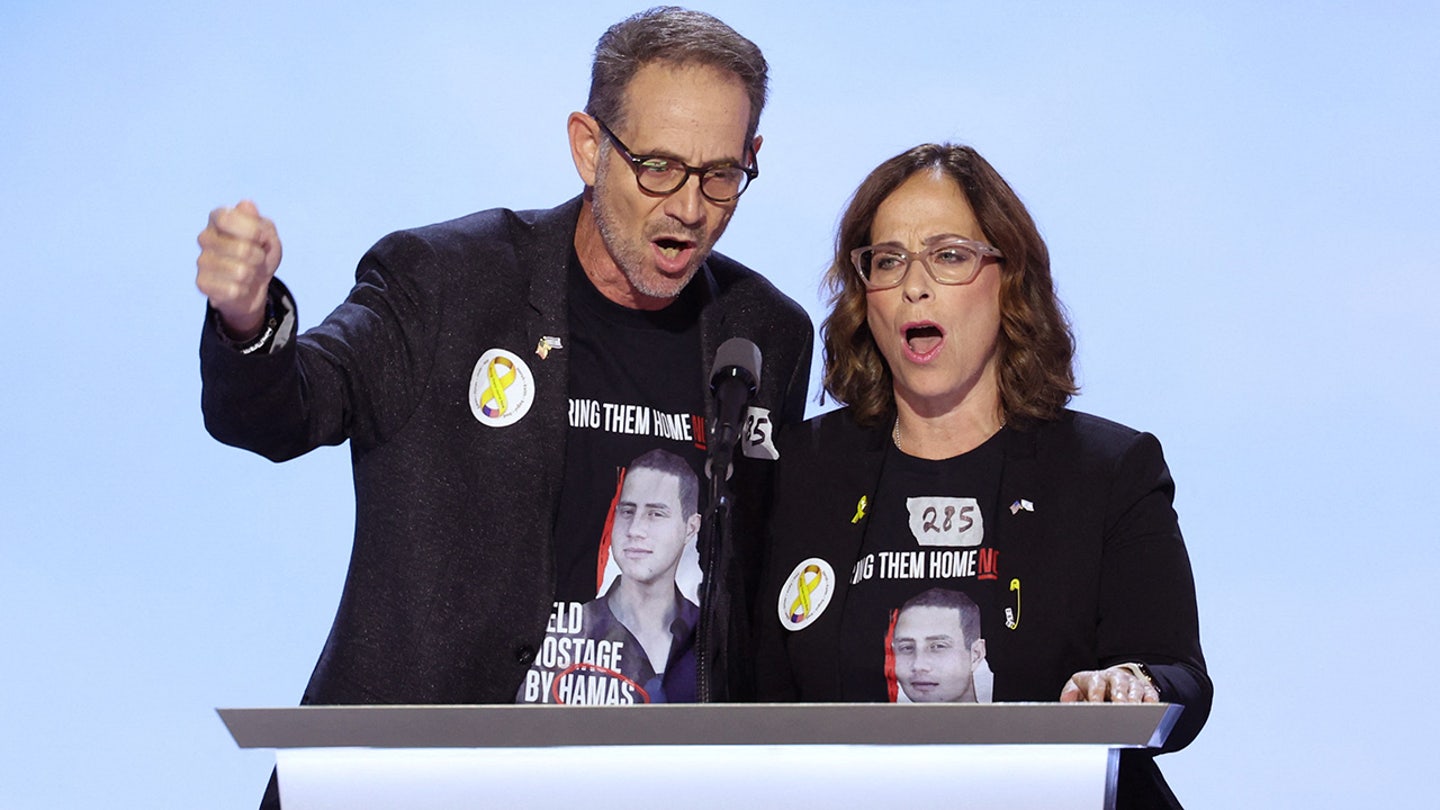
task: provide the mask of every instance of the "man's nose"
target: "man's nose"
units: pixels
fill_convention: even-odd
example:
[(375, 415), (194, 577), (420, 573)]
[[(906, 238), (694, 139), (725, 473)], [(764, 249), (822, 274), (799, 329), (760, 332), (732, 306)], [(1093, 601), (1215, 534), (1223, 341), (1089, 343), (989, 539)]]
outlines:
[(701, 178), (698, 174), (687, 177), (683, 185), (667, 198), (664, 208), (665, 212), (688, 227), (696, 227), (703, 223), (705, 216), (705, 199), (700, 190)]

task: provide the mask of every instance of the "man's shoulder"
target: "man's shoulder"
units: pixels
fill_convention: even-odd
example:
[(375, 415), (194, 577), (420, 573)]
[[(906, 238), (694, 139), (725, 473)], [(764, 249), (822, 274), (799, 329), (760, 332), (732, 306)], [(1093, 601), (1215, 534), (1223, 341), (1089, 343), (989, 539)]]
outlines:
[(580, 214), (580, 197), (575, 197), (552, 208), (542, 208), (517, 210), (505, 208), (490, 208), (440, 222), (399, 231), (430, 239), (466, 239), (483, 238), (502, 239), (553, 231), (575, 232), (575, 223)]
[(539, 240), (563, 239), (567, 242), (572, 239), (580, 207), (580, 198), (576, 197), (554, 208), (546, 209), (516, 210), (505, 208), (492, 208), (433, 224), (401, 230), (390, 235), (387, 239), (418, 239), (438, 248), (449, 247), (463, 248), (485, 245), (511, 245)]
[(801, 306), (783, 292), (762, 274), (719, 252), (712, 252), (706, 262), (710, 275), (713, 280), (716, 297), (729, 309), (735, 309), (744, 313), (755, 313), (766, 319), (773, 319), (787, 325), (801, 320), (809, 327), (809, 317)]
[(692, 627), (698, 624), (700, 613), (699, 606), (684, 595), (677, 587), (675, 593), (677, 612), (677, 619), (688, 626)]
[(469, 294), (491, 302), (508, 302), (531, 294), (534, 278), (563, 279), (566, 258), (572, 249), (574, 229), (579, 210), (579, 197), (555, 208), (539, 210), (488, 209), (446, 221), (392, 232), (375, 244), (362, 262), (362, 272), (378, 272), (396, 279), (405, 279), (434, 295), (451, 297)]
[(608, 591), (581, 605), (582, 620), (586, 628), (590, 627), (592, 623), (597, 623), (603, 620), (608, 621), (611, 615), (608, 603)]

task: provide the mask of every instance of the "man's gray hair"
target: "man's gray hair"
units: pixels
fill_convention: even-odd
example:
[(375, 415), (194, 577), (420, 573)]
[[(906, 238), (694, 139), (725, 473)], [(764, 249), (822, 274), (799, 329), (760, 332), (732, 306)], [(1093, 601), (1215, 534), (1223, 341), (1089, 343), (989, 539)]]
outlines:
[(615, 130), (625, 126), (624, 91), (641, 67), (654, 63), (676, 66), (703, 65), (734, 76), (743, 84), (750, 102), (750, 118), (747, 129), (746, 146), (753, 140), (768, 93), (768, 65), (759, 48), (720, 20), (706, 13), (664, 5), (640, 12), (610, 27), (597, 43), (592, 70), (592, 80), (586, 112)]

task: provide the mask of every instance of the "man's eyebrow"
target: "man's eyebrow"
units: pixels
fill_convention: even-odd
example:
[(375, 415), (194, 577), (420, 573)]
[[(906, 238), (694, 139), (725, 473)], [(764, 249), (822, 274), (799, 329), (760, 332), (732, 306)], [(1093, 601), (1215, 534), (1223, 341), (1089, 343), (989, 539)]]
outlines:
[(642, 160), (652, 158), (656, 158), (679, 163), (688, 167), (699, 169), (707, 169), (728, 166), (744, 166), (743, 158), (738, 159), (727, 157), (697, 165), (691, 164), (685, 159), (673, 154), (662, 151), (656, 152), (647, 152), (637, 150), (631, 154), (636, 158)]

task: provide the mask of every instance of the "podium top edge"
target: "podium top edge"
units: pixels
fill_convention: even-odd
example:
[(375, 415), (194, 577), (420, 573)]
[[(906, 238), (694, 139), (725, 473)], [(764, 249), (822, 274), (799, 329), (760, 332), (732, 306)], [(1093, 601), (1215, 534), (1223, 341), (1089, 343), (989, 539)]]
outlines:
[(660, 745), (777, 745), (1052, 744), (1139, 747), (1160, 746), (1183, 708), (1179, 704), (1001, 703), (989, 704), (757, 703), (749, 704), (656, 704), (633, 706), (470, 705), (422, 705), (313, 706), (282, 708), (221, 708), (216, 710), (240, 748), (497, 748)]

